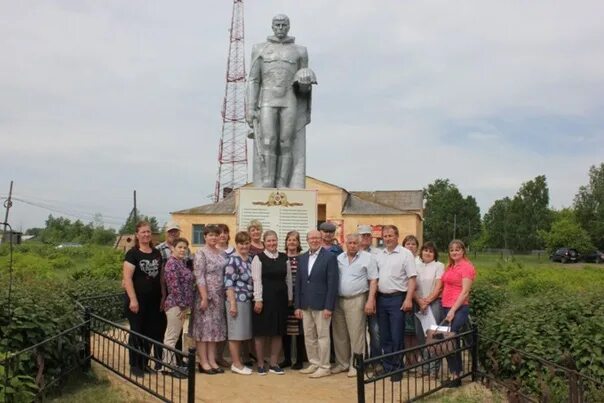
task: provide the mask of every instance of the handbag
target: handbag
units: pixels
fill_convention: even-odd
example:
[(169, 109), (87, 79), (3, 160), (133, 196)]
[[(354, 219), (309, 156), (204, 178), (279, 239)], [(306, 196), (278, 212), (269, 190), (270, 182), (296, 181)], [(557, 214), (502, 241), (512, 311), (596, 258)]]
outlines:
[(450, 326), (441, 326), (447, 320), (443, 320), (439, 326), (431, 326), (426, 333), (426, 344), (430, 355), (434, 357), (442, 357), (448, 355), (456, 349), (456, 333), (451, 331)]

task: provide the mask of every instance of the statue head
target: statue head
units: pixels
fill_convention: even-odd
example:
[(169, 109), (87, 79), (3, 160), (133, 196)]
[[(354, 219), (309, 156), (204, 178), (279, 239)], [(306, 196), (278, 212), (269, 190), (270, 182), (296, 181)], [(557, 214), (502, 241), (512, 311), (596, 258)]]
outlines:
[(290, 23), (289, 18), (283, 14), (279, 14), (273, 17), (272, 24), (272, 29), (275, 36), (279, 39), (286, 38), (290, 28)]

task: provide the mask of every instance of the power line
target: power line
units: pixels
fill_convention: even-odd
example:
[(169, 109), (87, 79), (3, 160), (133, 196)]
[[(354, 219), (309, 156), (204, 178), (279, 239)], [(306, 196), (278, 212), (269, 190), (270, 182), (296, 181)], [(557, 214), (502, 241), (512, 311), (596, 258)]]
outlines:
[[(52, 203), (47, 203), (48, 199), (44, 199), (32, 197), (20, 197), (13, 195), (12, 200), (38, 208), (40, 208), (55, 213), (74, 218), (86, 221), (94, 221), (98, 213), (101, 215), (104, 223), (111, 225), (123, 225), (131, 213), (126, 218), (119, 216), (110, 215), (99, 211), (93, 213), (79, 209), (76, 209), (67, 205), (59, 205)], [(169, 215), (169, 212), (152, 211), (150, 212), (146, 212), (146, 215), (163, 216)], [(6, 199), (8, 198), (0, 195), (0, 200)]]
[[(24, 202), (31, 203), (35, 203), (39, 207), (58, 210), (66, 210), (76, 214), (90, 215), (94, 217), (97, 214), (102, 214), (104, 218), (106, 217), (112, 219), (118, 220), (122, 220), (122, 216), (116, 216), (104, 213), (97, 210), (93, 213), (87, 212), (91, 209), (90, 206), (82, 204), (71, 204), (63, 201), (57, 200), (53, 200), (45, 199), (29, 196), (25, 196), (18, 194), (13, 196), (13, 198), (16, 198)], [(82, 208), (78, 208), (78, 206), (87, 209), (82, 211)], [(4, 197), (0, 196), (0, 200)]]
[[(52, 212), (83, 220), (93, 221), (97, 213), (76, 212), (63, 209), (59, 207), (48, 205), (27, 200), (21, 198), (13, 197), (13, 200), (35, 207), (41, 208)], [(101, 213), (103, 217), (103, 221), (109, 224), (119, 225), (123, 224), (124, 220), (116, 217), (105, 216)], [(105, 219), (107, 217), (110, 219)]]

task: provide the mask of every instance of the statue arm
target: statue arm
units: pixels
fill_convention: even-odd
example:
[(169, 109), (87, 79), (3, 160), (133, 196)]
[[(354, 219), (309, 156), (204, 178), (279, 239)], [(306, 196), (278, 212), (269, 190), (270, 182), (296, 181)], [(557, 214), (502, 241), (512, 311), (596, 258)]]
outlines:
[(300, 68), (307, 68), (308, 66), (308, 55), (307, 48), (305, 47), (301, 47), (300, 52)]
[(252, 52), (251, 63), (247, 86), (246, 100), (247, 98), (246, 107), (246, 121), (251, 127), (253, 124), (253, 120), (257, 118), (258, 100), (260, 91), (261, 77), (261, 64), (258, 45), (254, 45)]
[(316, 76), (314, 72), (308, 67), (308, 55), (306, 47), (300, 47), (299, 50), (300, 57), (299, 62), (299, 69), (296, 75), (296, 80), (298, 88), (301, 93), (307, 93), (311, 91), (311, 85), (317, 83)]

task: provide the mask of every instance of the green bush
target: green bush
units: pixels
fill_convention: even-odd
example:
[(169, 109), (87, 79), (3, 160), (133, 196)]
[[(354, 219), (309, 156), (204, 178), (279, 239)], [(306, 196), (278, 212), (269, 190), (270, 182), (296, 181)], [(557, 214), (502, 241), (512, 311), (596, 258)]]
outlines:
[[(14, 284), (11, 297), (11, 308), (9, 313), (7, 302), (7, 288), (1, 290), (2, 309), (0, 313), (0, 353), (4, 355), (12, 354), (44, 341), (70, 328), (82, 323), (82, 312), (76, 307), (74, 299), (119, 292), (120, 288), (119, 281), (107, 279), (85, 278), (75, 281), (66, 281), (53, 278), (34, 278), (16, 278)], [(18, 361), (12, 360), (10, 365), (0, 365), (0, 371), (8, 371), (11, 387), (3, 389), (0, 393), (10, 394), (18, 401), (28, 401), (32, 399), (20, 399), (32, 392), (32, 380), (36, 375), (39, 367), (43, 362), (45, 383), (48, 383), (60, 375), (62, 370), (67, 369), (81, 362), (82, 358), (83, 339), (80, 331), (75, 331), (20, 355)], [(114, 299), (107, 302), (115, 312), (124, 311), (120, 301)], [(7, 276), (0, 274), (0, 283), (8, 284)]]
[(600, 303), (604, 295), (600, 293), (577, 295), (563, 294), (559, 292), (542, 292), (525, 299), (523, 304), (502, 304), (499, 309), (489, 311), (482, 320), (480, 354), (483, 367), (502, 379), (515, 379), (524, 392), (540, 395), (567, 396), (566, 383), (564, 377), (553, 377), (551, 368), (514, 351), (516, 349), (527, 352), (567, 368), (574, 368), (583, 375), (601, 379), (604, 375), (604, 355), (602, 349), (604, 338), (604, 308)]
[(7, 354), (0, 351), (0, 401), (7, 402), (30, 402), (35, 400), (35, 395), (37, 390), (37, 386), (34, 379), (30, 376), (22, 375), (15, 375), (13, 371), (9, 369), (4, 361), (6, 358)]
[[(604, 296), (604, 279), (601, 268), (593, 266), (556, 266), (545, 260), (536, 260), (535, 256), (515, 257), (493, 261), (490, 256), (475, 259), (478, 276), (473, 286), (471, 298), (471, 314), (478, 319), (480, 336), (480, 356), (481, 366), (501, 380), (507, 380), (532, 396), (549, 396), (551, 401), (562, 401), (568, 396), (567, 381), (561, 373), (518, 352), (527, 352), (567, 368), (576, 368), (581, 374), (598, 379), (604, 379), (604, 307), (601, 303)], [(604, 401), (603, 391), (588, 385), (589, 401)]]

